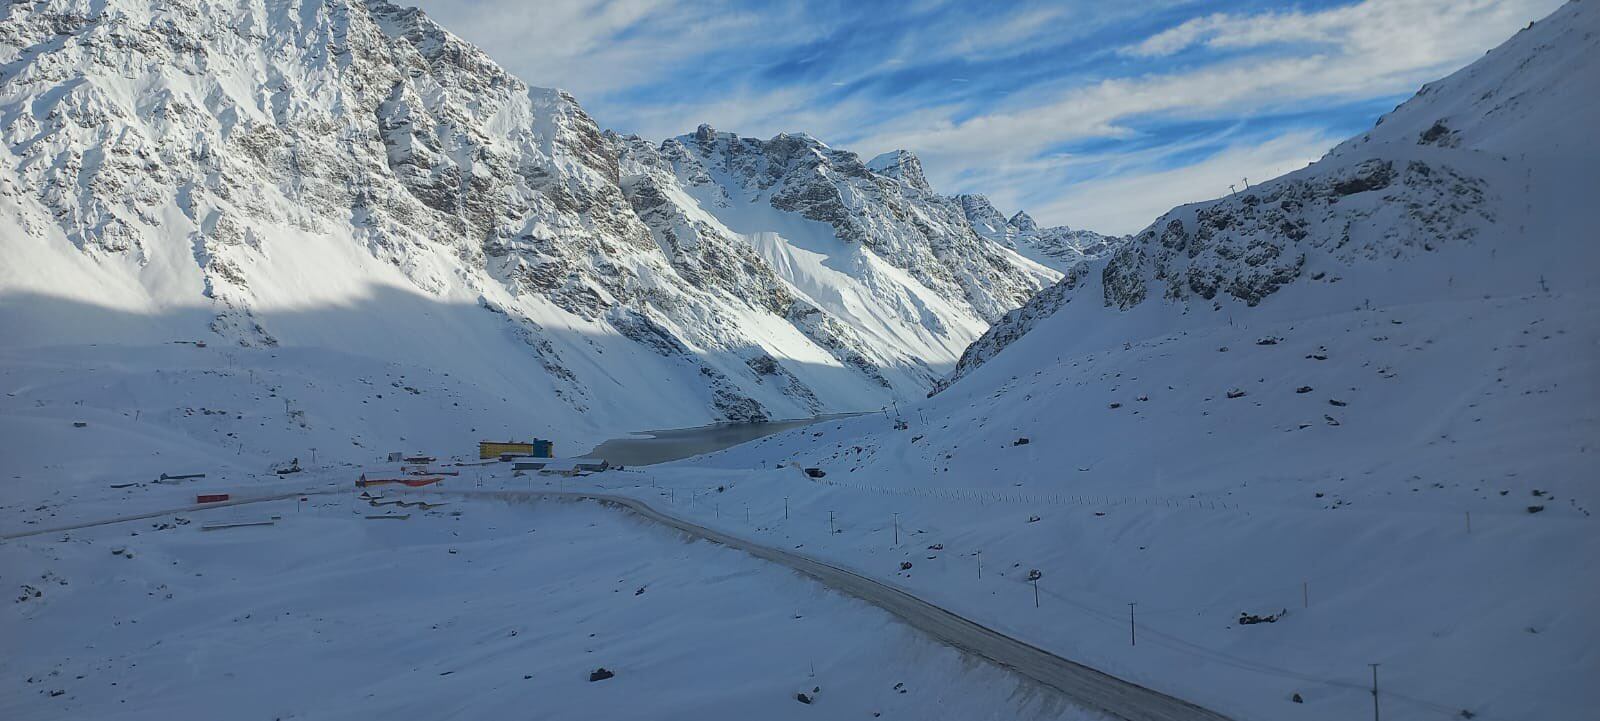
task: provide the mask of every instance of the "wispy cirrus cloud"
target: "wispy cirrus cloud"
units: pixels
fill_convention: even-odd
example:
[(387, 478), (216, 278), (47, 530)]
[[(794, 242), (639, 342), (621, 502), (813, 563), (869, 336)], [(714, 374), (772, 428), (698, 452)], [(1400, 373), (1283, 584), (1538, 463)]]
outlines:
[[(424, 9), (532, 84), (570, 88), (603, 125), (657, 139), (690, 131), (700, 122), (756, 137), (800, 130), (867, 155), (903, 147), (920, 155), (931, 179), (942, 192), (986, 192), (1009, 211), (1025, 207), (1041, 221), (1129, 233), (1172, 205), (1226, 193), (1226, 176), (1255, 176), (1295, 166), (1363, 127), (1422, 83), (1460, 66), (1559, 5), (1560, 0), (1462, 0), (1444, 5), (1428, 0), (1311, 1), (1290, 11), (1263, 6), (1263, 0), (1181, 0), (1119, 5), (1083, 0), (985, 5), (933, 0), (891, 5), (791, 0), (551, 0), (531, 6), (515, 0), (420, 0)], [(1115, 200), (1137, 191), (1138, 203)]]

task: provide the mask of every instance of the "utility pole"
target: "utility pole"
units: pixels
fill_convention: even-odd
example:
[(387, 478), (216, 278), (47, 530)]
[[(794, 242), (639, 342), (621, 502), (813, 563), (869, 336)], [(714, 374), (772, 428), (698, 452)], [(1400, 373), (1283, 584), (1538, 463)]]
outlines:
[(836, 533), (835, 529), (834, 510), (829, 510), (829, 516), (830, 536)]
[(1038, 578), (1034, 577), (1032, 581), (1035, 599), (1035, 604), (1036, 608), (1040, 608), (1038, 585)]
[(894, 517), (894, 545), (898, 546), (898, 515), (900, 515), (896, 512), (892, 514)]
[(1377, 669), (1380, 664), (1376, 663), (1368, 664), (1372, 669), (1373, 682), (1372, 689), (1374, 721), (1379, 721), (1380, 717), (1380, 713), (1378, 692)]
[(1136, 602), (1129, 602), (1130, 612), (1130, 646), (1136, 646), (1135, 615), (1135, 610)]
[(749, 514), (748, 503), (746, 503), (744, 508), (745, 512), (745, 517), (746, 523), (748, 526), (750, 521)]
[(784, 499), (784, 516), (785, 520), (789, 520), (789, 497), (785, 496)]
[(977, 565), (978, 577), (981, 581), (982, 575), (981, 554), (981, 550), (975, 553), (977, 560)]
[(315, 464), (316, 462), (316, 448), (312, 446), (311, 450), (312, 456), (312, 463)]

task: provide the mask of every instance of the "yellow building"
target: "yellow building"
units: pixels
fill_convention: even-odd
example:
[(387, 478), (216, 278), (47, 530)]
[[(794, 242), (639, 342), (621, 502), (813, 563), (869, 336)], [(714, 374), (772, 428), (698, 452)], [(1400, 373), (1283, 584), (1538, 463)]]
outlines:
[(480, 459), (499, 458), (506, 455), (553, 458), (553, 442), (542, 439), (535, 439), (531, 442), (521, 442), (509, 441), (505, 442), (481, 441), (479, 445), (480, 451)]

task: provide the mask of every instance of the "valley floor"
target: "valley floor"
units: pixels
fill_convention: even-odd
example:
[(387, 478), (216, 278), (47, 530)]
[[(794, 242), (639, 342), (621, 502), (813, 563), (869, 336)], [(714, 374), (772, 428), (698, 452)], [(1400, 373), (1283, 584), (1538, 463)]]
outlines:
[[(124, 718), (599, 718), (622, 719), (786, 718), (1098, 718), (993, 666), (971, 660), (895, 622), (885, 612), (833, 593), (784, 569), (587, 503), (462, 501), (411, 514), (406, 520), (368, 520), (365, 515), (384, 513), (345, 493), (170, 515), (0, 543), (0, 574), (15, 597), (0, 613), (0, 632), (13, 650), (0, 663), (0, 716), (11, 719)], [(264, 520), (277, 515), (274, 525), (203, 531), (201, 525), (227, 519)], [(590, 683), (589, 674), (602, 666), (616, 675)]]

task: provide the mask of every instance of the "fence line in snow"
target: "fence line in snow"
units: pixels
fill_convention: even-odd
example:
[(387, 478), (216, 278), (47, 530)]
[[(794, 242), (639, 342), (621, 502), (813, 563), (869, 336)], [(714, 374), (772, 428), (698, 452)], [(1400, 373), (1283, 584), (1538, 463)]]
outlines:
[(815, 483), (881, 495), (935, 498), (935, 499), (1000, 503), (1005, 502), (1035, 504), (1093, 506), (1123, 506), (1127, 505), (1218, 510), (1239, 510), (1239, 505), (1213, 499), (1148, 496), (1111, 496), (1099, 494), (1079, 494), (1061, 493), (1035, 494), (1019, 492), (963, 488), (909, 487), (881, 486), (833, 480), (825, 478), (813, 479)]

